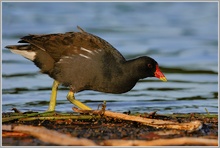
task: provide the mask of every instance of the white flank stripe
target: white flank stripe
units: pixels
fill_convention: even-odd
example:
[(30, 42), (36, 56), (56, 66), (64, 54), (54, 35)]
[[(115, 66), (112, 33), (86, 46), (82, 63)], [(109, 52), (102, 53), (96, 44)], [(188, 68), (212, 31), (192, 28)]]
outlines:
[(67, 56), (62, 56), (62, 58), (66, 58), (66, 59), (71, 57)]
[(11, 52), (17, 54), (21, 55), (28, 59), (32, 61), (34, 61), (36, 54), (36, 53), (32, 51), (20, 50), (11, 49)]
[(88, 59), (92, 59), (91, 58), (85, 55), (81, 54), (78, 54), (81, 56)]
[(82, 47), (80, 49), (87, 52), (91, 54), (93, 54), (93, 52), (89, 50)]

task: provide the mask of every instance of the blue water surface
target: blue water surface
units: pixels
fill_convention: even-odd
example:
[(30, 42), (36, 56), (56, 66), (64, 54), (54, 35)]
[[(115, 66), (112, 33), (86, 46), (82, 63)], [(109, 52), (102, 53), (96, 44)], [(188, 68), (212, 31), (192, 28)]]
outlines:
[[(206, 108), (210, 113), (218, 113), (218, 2), (2, 2), (2, 112), (9, 112), (14, 107), (22, 111), (45, 111), (48, 107), (53, 79), (46, 75), (40, 73), (38, 68), (30, 61), (19, 55), (15, 55), (5, 48), (6, 45), (17, 44), (19, 38), (29, 34), (37, 34), (60, 33), (72, 31), (77, 31), (76, 25), (78, 25), (88, 32), (96, 35), (104, 39), (110, 43), (122, 53), (127, 59), (145, 55), (152, 57), (159, 63), (161, 69), (167, 78), (169, 82), (163, 82), (155, 78), (149, 78), (139, 81), (135, 87), (127, 93), (115, 95), (102, 93), (93, 91), (84, 91), (76, 94), (76, 98), (94, 109), (105, 100), (107, 103), (107, 109), (122, 112), (126, 111), (137, 112), (145, 112), (158, 111), (158, 113), (192, 113), (190, 112), (204, 113)], [(73, 105), (68, 102), (66, 98), (69, 89), (61, 86), (58, 92), (56, 110), (62, 112), (70, 112)]]

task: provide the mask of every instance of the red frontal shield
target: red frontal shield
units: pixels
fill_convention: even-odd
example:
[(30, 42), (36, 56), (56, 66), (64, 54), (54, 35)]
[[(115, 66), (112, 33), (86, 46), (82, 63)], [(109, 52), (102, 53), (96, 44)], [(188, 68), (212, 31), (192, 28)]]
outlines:
[(167, 81), (166, 77), (164, 75), (160, 70), (158, 65), (156, 65), (155, 77), (156, 77), (163, 81)]

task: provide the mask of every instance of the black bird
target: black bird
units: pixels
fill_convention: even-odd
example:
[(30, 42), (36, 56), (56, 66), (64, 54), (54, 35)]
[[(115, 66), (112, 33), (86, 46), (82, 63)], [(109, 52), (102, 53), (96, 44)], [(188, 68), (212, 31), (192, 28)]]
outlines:
[(123, 57), (119, 51), (106, 41), (97, 36), (86, 32), (78, 26), (77, 26), (80, 32), (69, 32), (62, 34), (55, 34), (31, 35), (22, 37), (18, 43), (25, 43), (21, 45), (10, 45), (5, 47), (8, 48), (14, 53), (19, 54), (34, 62), (36, 66), (40, 68), (42, 73), (48, 74), (54, 81), (48, 111), (55, 111), (57, 90), (60, 83), (70, 88), (67, 98), (70, 102), (82, 109), (90, 110), (91, 108), (85, 105), (74, 98), (74, 93), (86, 90), (92, 90), (101, 92), (118, 94), (127, 92), (133, 88), (139, 79), (150, 77), (156, 77), (164, 81), (168, 81), (160, 70), (157, 62), (153, 58), (146, 56), (139, 57), (135, 59), (127, 60)]

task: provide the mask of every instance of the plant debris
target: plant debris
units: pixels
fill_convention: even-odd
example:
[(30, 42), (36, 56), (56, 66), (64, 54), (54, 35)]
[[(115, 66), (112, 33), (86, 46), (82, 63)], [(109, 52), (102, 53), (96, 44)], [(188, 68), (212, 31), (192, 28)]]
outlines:
[(48, 146), (55, 145), (53, 146), (66, 145), (90, 146), (94, 145), (101, 146), (145, 146), (185, 145), (205, 145), (214, 146), (218, 145), (218, 115), (205, 114), (194, 114), (196, 113), (186, 114), (158, 115), (156, 112), (150, 113), (137, 114), (125, 113), (126, 114), (107, 111), (103, 108), (99, 110), (86, 111), (74, 108), (74, 113), (59, 113), (53, 112), (41, 113), (33, 112), (23, 113), (14, 108), (15, 113), (2, 113), (2, 145), (5, 146)]

